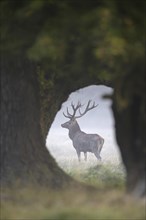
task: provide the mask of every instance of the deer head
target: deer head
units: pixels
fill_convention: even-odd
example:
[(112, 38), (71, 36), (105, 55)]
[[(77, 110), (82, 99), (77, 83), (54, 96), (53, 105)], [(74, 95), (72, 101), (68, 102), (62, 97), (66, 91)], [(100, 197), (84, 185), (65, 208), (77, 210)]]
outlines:
[[(93, 101), (89, 100), (86, 106), (86, 107), (82, 113), (81, 110), (80, 110), (83, 105), (82, 106), (81, 102), (78, 101), (77, 105), (75, 106), (72, 102), (71, 105), (72, 109), (72, 113), (70, 113), (68, 107), (67, 108), (66, 115), (63, 111), (63, 114), (65, 117), (70, 119), (70, 120), (60, 126), (64, 127), (62, 128), (67, 128), (69, 129), (72, 125), (72, 127), (76, 125), (77, 125), (76, 119), (79, 118), (83, 117), (87, 112), (97, 107), (99, 105), (94, 104), (96, 103), (94, 101), (92, 105), (91, 102)], [(78, 111), (78, 116), (77, 114)]]

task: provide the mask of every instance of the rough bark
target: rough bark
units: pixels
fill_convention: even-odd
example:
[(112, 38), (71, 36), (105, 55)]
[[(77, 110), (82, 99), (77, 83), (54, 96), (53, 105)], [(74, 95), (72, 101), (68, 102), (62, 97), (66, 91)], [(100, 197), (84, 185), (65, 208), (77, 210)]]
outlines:
[(115, 96), (113, 102), (113, 107), (112, 105), (115, 120), (116, 136), (117, 140), (121, 153), (122, 157), (127, 173), (127, 190), (135, 196), (138, 197), (144, 196), (146, 193), (146, 181), (145, 177), (146, 163), (146, 148), (145, 143), (146, 145), (145, 136), (146, 127), (145, 118), (145, 101), (142, 96), (135, 95), (131, 98), (130, 103), (126, 106), (122, 108), (120, 106), (116, 98), (117, 94), (115, 91)]
[(8, 56), (3, 56), (1, 66), (1, 128), (1, 158), (0, 162), (1, 172), (1, 183), (15, 183), (19, 181), (27, 184), (30, 183), (35, 182), (35, 184), (44, 184), (55, 187), (59, 187), (71, 180), (57, 165), (54, 160), (46, 149), (44, 141), (41, 134), (40, 121), (40, 114), (39, 97), (37, 83), (37, 79), (35, 71), (35, 66), (26, 59), (21, 57), (21, 59), (17, 57), (9, 59)]
[[(57, 165), (47, 150), (42, 135), (40, 121), (40, 109), (37, 79), (35, 71), (35, 66), (26, 59), (21, 57), (21, 59), (17, 57), (9, 59), (8, 56), (3, 56), (1, 66), (1, 137), (1, 158), (0, 162), (1, 170), (1, 183), (10, 183), (19, 181), (28, 184), (28, 183), (43, 184), (53, 187), (60, 187), (72, 181)], [(115, 85), (115, 96), (113, 100), (113, 109), (115, 120), (116, 135), (118, 144), (119, 145), (122, 157), (127, 173), (127, 190), (137, 196), (141, 196), (145, 195), (145, 159), (146, 155), (145, 142), (145, 120), (144, 116), (145, 106), (143, 96), (133, 95), (129, 104), (125, 108), (120, 108), (116, 98), (118, 92)], [(54, 90), (57, 99), (54, 105), (56, 107), (50, 107), (48, 113), (49, 114), (48, 129), (51, 124), (62, 100), (68, 96), (66, 90), (60, 91), (60, 96), (57, 97), (57, 91)], [(60, 82), (60, 88), (62, 85)]]

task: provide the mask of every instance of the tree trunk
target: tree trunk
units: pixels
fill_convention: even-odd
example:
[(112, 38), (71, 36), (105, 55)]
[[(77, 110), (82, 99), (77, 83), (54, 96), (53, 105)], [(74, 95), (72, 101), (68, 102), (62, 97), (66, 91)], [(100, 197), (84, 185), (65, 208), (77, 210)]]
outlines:
[[(118, 144), (119, 145), (122, 157), (127, 173), (127, 187), (128, 191), (134, 194), (135, 196), (140, 197), (145, 195), (146, 191), (145, 170), (146, 172), (146, 149), (145, 142), (146, 144), (145, 137), (146, 126), (145, 119), (145, 100), (141, 98), (143, 96), (133, 95), (128, 105), (122, 108), (120, 107), (118, 102), (117, 102), (116, 98), (114, 98), (113, 103), (113, 111), (115, 119), (116, 136)], [(115, 93), (115, 97), (116, 97), (118, 93), (116, 90)]]
[(1, 159), (0, 163), (1, 169), (1, 178), (0, 176), (1, 183), (15, 183), (20, 181), (27, 184), (35, 182), (35, 184), (44, 184), (49, 186), (58, 187), (63, 186), (64, 183), (68, 183), (71, 178), (66, 175), (57, 165), (47, 150), (41, 134), (40, 121), (39, 90), (37, 86), (37, 80), (35, 66), (26, 59), (21, 57), (21, 59), (17, 57), (18, 58), (9, 59), (8, 56), (3, 56), (1, 66), (1, 128)]
[[(36, 74), (35, 66), (26, 59), (21, 57), (21, 59), (17, 57), (9, 59), (8, 56), (3, 56), (1, 66), (1, 107), (0, 111), (1, 117), (1, 158), (0, 162), (1, 170), (1, 174), (0, 179), (1, 183), (15, 183), (19, 181), (27, 184), (32, 183), (46, 185), (52, 187), (60, 187), (67, 183), (72, 182), (72, 179), (63, 172), (57, 165), (47, 150), (41, 134), (40, 117), (39, 91)], [(145, 160), (146, 156), (145, 141), (145, 105), (142, 96), (133, 95), (129, 104), (125, 108), (120, 108), (116, 98), (115, 98), (118, 93), (115, 85), (115, 96), (113, 102), (113, 110), (115, 119), (116, 135), (118, 143), (127, 173), (127, 187), (129, 191), (133, 192), (134, 195), (141, 196), (145, 194)], [(53, 121), (53, 117), (55, 113), (51, 114), (53, 108), (50, 112), (50, 117), (49, 122)], [(55, 110), (56, 112), (58, 108), (56, 105)], [(60, 101), (56, 102), (59, 106)]]

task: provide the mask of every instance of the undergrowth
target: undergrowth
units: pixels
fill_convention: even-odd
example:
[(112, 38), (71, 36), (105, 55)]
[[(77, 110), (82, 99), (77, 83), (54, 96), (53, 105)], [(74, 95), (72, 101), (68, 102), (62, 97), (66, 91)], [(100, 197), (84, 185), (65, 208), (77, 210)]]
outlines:
[(115, 168), (115, 167), (110, 164), (102, 164), (95, 166), (88, 167), (88, 169), (85, 169), (86, 164), (82, 164), (81, 167), (76, 166), (76, 165), (69, 169), (68, 172), (73, 177), (81, 182), (91, 185), (96, 188), (93, 190), (82, 188), (72, 188), (61, 190), (52, 190), (48, 188), (41, 187), (37, 187), (17, 188), (5, 188), (1, 189), (1, 220), (144, 220), (146, 216), (145, 215), (145, 200), (138, 200), (126, 194), (124, 187), (125, 179), (125, 174), (121, 166)]
[(64, 171), (71, 176), (81, 182), (83, 182), (94, 186), (100, 188), (114, 188), (123, 189), (125, 185), (126, 174), (123, 166), (121, 163), (117, 164), (109, 163), (97, 163), (85, 162), (77, 163), (79, 162), (75, 160), (65, 161), (65, 160), (60, 163)]

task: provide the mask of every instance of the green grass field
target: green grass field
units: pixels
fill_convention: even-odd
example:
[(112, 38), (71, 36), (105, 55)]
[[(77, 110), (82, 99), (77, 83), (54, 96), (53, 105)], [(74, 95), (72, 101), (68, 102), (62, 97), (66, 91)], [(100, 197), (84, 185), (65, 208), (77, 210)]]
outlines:
[(91, 185), (97, 188), (97, 190), (90, 190), (78, 188), (66, 189), (62, 191), (53, 191), (49, 189), (45, 188), (32, 187), (20, 189), (13, 188), (13, 190), (7, 189), (3, 189), (1, 197), (1, 220), (90, 220), (94, 219), (105, 220), (107, 219), (112, 220), (144, 220), (146, 216), (145, 209), (145, 200), (137, 200), (131, 197), (125, 193), (125, 174), (123, 168), (121, 168), (121, 165), (114, 167), (114, 165), (108, 164), (101, 164), (94, 166), (88, 166), (83, 161), (80, 165), (71, 161), (68, 167), (65, 162), (62, 162), (62, 166), (66, 166), (66, 168), (66, 172), (76, 179), (85, 184)]
[(108, 163), (98, 163), (94, 161), (92, 163), (91, 161), (87, 162), (83, 161), (79, 163), (78, 163), (77, 159), (68, 160), (66, 159), (67, 160), (62, 160), (62, 162), (60, 162), (60, 165), (65, 172), (74, 178), (80, 181), (94, 186), (102, 189), (103, 188), (117, 188), (122, 189), (124, 188), (125, 180), (125, 171), (123, 165), (120, 163), (116, 164)]

